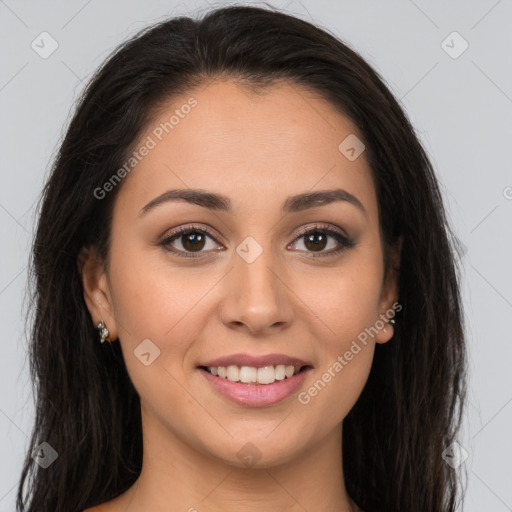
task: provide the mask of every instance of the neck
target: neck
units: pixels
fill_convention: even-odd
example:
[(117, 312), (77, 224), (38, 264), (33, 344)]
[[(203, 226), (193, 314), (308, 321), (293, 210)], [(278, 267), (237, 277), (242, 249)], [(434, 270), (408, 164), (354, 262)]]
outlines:
[(147, 416), (143, 411), (144, 457), (142, 470), (137, 482), (117, 500), (122, 511), (129, 503), (129, 510), (160, 512), (180, 511), (195, 512), (206, 510), (210, 512), (222, 512), (235, 509), (239, 512), (258, 512), (270, 510), (321, 512), (356, 512), (360, 511), (347, 494), (343, 478), (342, 461), (341, 425), (324, 437), (321, 442), (290, 460), (279, 465), (262, 468), (237, 467), (198, 451), (175, 436), (159, 422), (147, 420)]

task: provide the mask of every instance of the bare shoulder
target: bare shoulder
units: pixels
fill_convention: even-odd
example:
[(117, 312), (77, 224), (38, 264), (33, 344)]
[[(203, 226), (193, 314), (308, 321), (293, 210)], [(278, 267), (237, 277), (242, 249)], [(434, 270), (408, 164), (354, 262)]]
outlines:
[(122, 495), (111, 500), (90, 508), (85, 509), (83, 512), (123, 512), (126, 508), (126, 504), (123, 505), (125, 497), (126, 496)]
[(132, 487), (118, 496), (110, 500), (100, 504), (93, 507), (87, 508), (81, 512), (125, 512), (128, 507), (132, 501), (133, 496), (132, 495), (136, 487)]
[(87, 508), (82, 512), (117, 512), (118, 508), (116, 508), (113, 502), (105, 502), (104, 504), (98, 505), (91, 508)]

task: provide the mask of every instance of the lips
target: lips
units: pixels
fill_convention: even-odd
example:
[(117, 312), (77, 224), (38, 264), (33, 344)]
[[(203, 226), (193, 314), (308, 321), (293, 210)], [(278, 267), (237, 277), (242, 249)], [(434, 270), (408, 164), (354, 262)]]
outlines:
[(262, 356), (254, 356), (247, 354), (235, 354), (207, 361), (197, 367), (209, 383), (221, 394), (230, 400), (240, 405), (256, 407), (272, 405), (277, 403), (294, 393), (302, 384), (307, 374), (314, 366), (304, 360), (282, 354), (270, 354)]
[(218, 358), (201, 363), (198, 367), (226, 367), (232, 365), (240, 367), (244, 366), (260, 368), (267, 366), (275, 366), (279, 365), (303, 367), (308, 366), (312, 367), (311, 363), (298, 358), (282, 354), (269, 354), (261, 356), (255, 356), (241, 353), (243, 354), (235, 354)]
[(215, 376), (204, 369), (200, 369), (200, 374), (212, 387), (218, 393), (230, 401), (242, 406), (255, 407), (262, 407), (274, 405), (284, 400), (292, 395), (300, 389), (310, 371), (310, 367), (306, 367), (302, 371), (288, 378), (268, 384), (252, 383), (233, 382), (226, 378)]

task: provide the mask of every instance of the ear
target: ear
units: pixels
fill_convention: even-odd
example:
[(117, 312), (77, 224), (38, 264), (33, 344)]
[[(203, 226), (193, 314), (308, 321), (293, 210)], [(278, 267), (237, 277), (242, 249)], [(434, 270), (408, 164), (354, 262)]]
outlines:
[(388, 323), (390, 314), (393, 310), (393, 305), (398, 302), (398, 281), (400, 269), (401, 254), (403, 241), (403, 236), (400, 236), (397, 242), (391, 250), (389, 268), (382, 288), (380, 304), (381, 319), (385, 325), (376, 335), (374, 340), (378, 343), (385, 343), (393, 337), (394, 331), (393, 325)]
[(114, 340), (117, 339), (117, 329), (113, 309), (113, 305), (107, 277), (102, 259), (98, 255), (94, 248), (84, 247), (80, 250), (77, 260), (77, 264), (82, 283), (85, 301), (95, 327), (97, 326), (100, 321), (104, 321), (110, 333), (110, 339)]

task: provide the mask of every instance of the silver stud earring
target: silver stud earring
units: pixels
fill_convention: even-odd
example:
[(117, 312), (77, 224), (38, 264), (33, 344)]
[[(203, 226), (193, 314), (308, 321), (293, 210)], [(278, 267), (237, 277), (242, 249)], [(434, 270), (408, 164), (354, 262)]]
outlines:
[(103, 321), (100, 321), (96, 328), (99, 332), (100, 336), (100, 343), (104, 343), (106, 341), (110, 342), (114, 341), (110, 338), (110, 333), (106, 325)]

